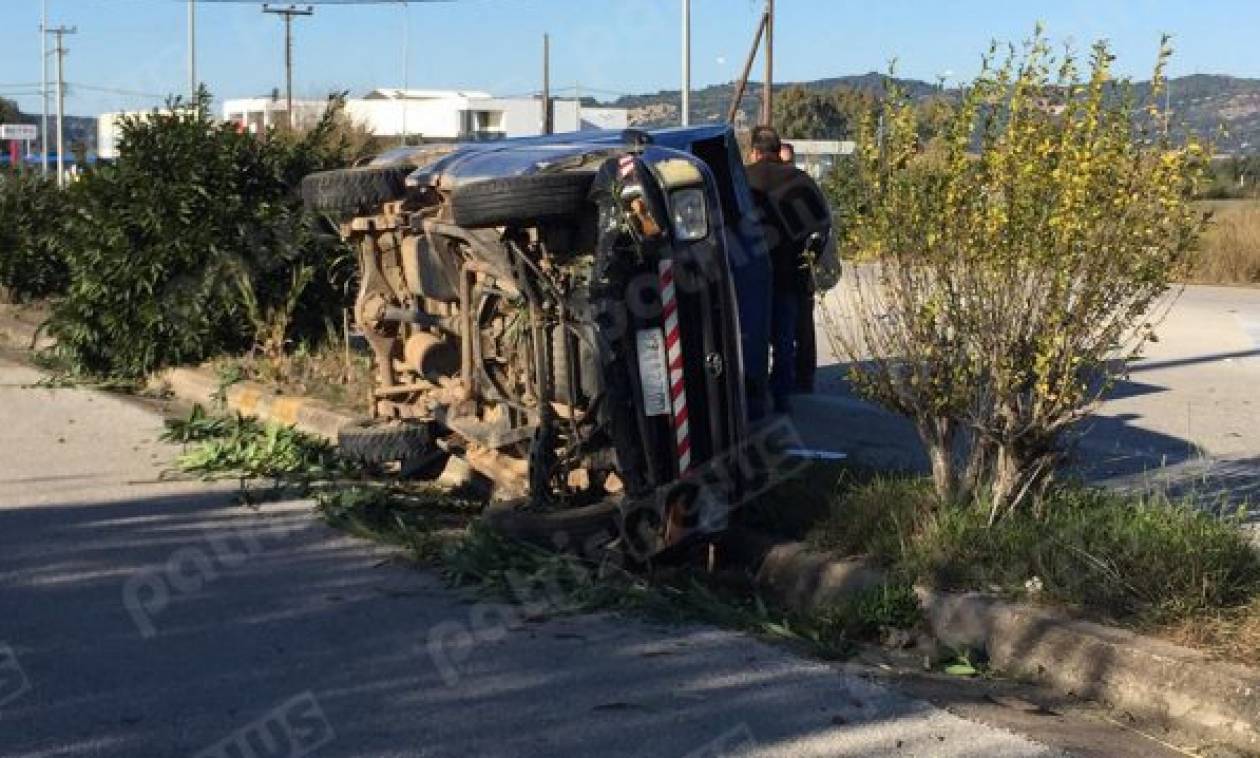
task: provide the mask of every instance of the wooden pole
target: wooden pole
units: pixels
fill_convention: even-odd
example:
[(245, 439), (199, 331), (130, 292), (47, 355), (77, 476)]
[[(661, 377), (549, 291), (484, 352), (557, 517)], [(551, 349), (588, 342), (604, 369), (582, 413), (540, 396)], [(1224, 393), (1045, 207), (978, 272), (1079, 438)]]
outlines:
[(759, 21), (752, 45), (745, 62), (741, 76), (737, 83), (736, 88), (728, 114), (727, 122), (733, 124), (739, 111), (740, 105), (747, 86), (756, 55), (761, 43), (762, 36), (765, 31), (767, 23), (767, 16), (763, 13)]
[(765, 15), (765, 81), (763, 85), (762, 124), (769, 126), (773, 125), (773, 92), (774, 70), (774, 25), (775, 5), (774, 0), (767, 0)]

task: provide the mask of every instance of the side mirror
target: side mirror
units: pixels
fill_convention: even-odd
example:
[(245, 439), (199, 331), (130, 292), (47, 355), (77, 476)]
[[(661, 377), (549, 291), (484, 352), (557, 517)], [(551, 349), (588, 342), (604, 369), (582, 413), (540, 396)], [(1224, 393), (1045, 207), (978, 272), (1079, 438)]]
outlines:
[(811, 252), (817, 255), (821, 253), (825, 249), (827, 241), (827, 236), (821, 232), (813, 232), (808, 237), (806, 243), (806, 249)]

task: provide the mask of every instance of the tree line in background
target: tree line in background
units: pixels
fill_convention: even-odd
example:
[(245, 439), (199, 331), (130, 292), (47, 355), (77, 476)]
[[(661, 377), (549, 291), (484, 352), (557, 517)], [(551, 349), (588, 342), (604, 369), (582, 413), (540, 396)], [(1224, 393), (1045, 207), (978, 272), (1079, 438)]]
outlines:
[(856, 138), (859, 124), (873, 113), (877, 117), (892, 92), (911, 106), (915, 117), (915, 127), (920, 139), (927, 141), (940, 134), (958, 100), (958, 96), (945, 93), (910, 98), (894, 84), (890, 76), (887, 88), (879, 92), (840, 85), (828, 90), (791, 85), (775, 95), (774, 123), (783, 138), (789, 140), (850, 140)]
[(17, 123), (21, 121), (21, 113), (16, 103), (5, 98), (0, 98), (0, 123)]
[[(794, 85), (777, 92), (775, 104), (775, 125), (786, 140), (854, 140), (858, 135), (857, 126), (864, 117), (879, 113), (888, 93), (840, 85), (828, 90)], [(1196, 198), (1206, 200), (1260, 199), (1260, 154), (1234, 154), (1210, 161), (1208, 179)], [(937, 139), (963, 95), (956, 91), (911, 97), (898, 88), (905, 105), (914, 113), (915, 129), (920, 140), (926, 145)], [(853, 174), (852, 161), (841, 161), (837, 168), (824, 178), (824, 187), (836, 208), (843, 212), (852, 196), (847, 185)], [(1144, 97), (1149, 95), (1151, 84), (1147, 83), (1140, 89)], [(1105, 94), (1110, 98), (1119, 96), (1113, 85)], [(1141, 121), (1145, 114), (1135, 114), (1135, 120)], [(1062, 93), (1054, 92), (1055, 99), (1062, 99)]]
[(337, 237), (322, 232), (318, 221), (305, 212), (296, 190), (303, 175), (349, 164), (364, 146), (335, 101), (315, 127), (301, 133), (275, 130), (255, 136), (212, 118), (209, 95), (203, 90), (192, 102), (173, 101), (167, 109), (123, 120), (116, 161), (90, 169), (64, 191), (31, 170), (0, 176), (0, 283), (16, 301), (56, 295), (47, 328), (56, 341), (55, 356), (70, 370), (84, 374), (135, 378), (165, 366), (251, 348), (275, 333), (273, 321), (282, 320), (295, 338), (320, 334), (329, 322), (339, 323), (348, 271), (337, 271), (345, 256)]

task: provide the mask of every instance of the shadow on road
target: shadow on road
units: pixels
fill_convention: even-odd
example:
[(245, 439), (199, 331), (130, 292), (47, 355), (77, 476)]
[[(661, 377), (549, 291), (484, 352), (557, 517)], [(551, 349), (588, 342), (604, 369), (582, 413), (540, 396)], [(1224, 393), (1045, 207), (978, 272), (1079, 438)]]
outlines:
[[(1175, 498), (1188, 498), (1198, 506), (1214, 512), (1235, 512), (1240, 506), (1247, 509), (1249, 522), (1260, 522), (1260, 457), (1213, 458), (1189, 440), (1141, 428), (1137, 415), (1095, 415), (1082, 424), (1068, 472), (1088, 482), (1130, 491), (1164, 493)], [(848, 364), (833, 364), (819, 368), (816, 395), (795, 397), (793, 419), (810, 447), (848, 453), (853, 461), (873, 468), (927, 472), (928, 466), (922, 445), (911, 423), (857, 397), (846, 377)], [(1107, 398), (1118, 399), (1168, 391), (1163, 387), (1124, 379), (1116, 384)], [(1260, 350), (1239, 354), (1223, 354), (1194, 360), (1215, 360), (1258, 354)]]
[[(655, 626), (602, 616), (522, 617), (496, 630), (504, 606), (477, 604), (469, 593), (451, 591), (438, 577), (391, 559), (393, 553), (329, 530), (299, 506), (248, 514), (221, 494), (164, 496), (125, 502), (0, 509), (0, 642), (11, 646), (31, 688), (4, 706), (0, 756), (71, 755), (193, 755), (299, 697), (312, 697), (334, 738), (319, 755), (639, 756), (718, 755), (750, 744), (771, 751), (777, 743), (799, 745), (812, 754), (873, 755), (884, 743), (942, 747), (942, 754), (966, 755), (975, 747), (1008, 754), (1009, 737), (982, 731), (882, 688), (729, 632), (700, 627)], [(137, 577), (149, 577), (141, 606), (153, 633), (147, 637), (127, 591)], [(451, 627), (492, 632), (463, 648), (458, 633), (433, 635)], [(295, 737), (272, 733), (265, 755), (296, 755), (280, 746)], [(227, 559), (252, 533), (262, 547)]]
[(1155, 370), (1243, 359), (1260, 356), (1260, 349), (1220, 353), (1185, 358), (1156, 361), (1138, 361), (1131, 365), (1129, 372), (1134, 373)]

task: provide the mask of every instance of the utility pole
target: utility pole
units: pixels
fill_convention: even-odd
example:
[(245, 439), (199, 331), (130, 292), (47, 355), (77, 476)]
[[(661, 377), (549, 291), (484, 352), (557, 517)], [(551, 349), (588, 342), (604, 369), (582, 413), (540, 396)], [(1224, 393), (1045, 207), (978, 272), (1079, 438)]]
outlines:
[(691, 84), (691, 0), (682, 0), (682, 81), (681, 104), (681, 126), (689, 126), (691, 122), (690, 116)]
[(403, 23), (403, 90), (402, 95), (399, 99), (402, 108), (401, 119), (401, 145), (406, 146), (408, 142), (408, 131), (407, 127), (409, 79), (410, 16), (408, 3), (404, 0), (402, 7), (404, 16)]
[(40, 139), (42, 158), (42, 171), (45, 176), (49, 173), (48, 142), (49, 110), (48, 105), (48, 61), (47, 38), (48, 27), (47, 14), (47, 0), (43, 0), (40, 31), (42, 56), (41, 57), (42, 79), (41, 93), (42, 107), (42, 123)]
[(762, 123), (768, 126), (773, 126), (773, 91), (774, 69), (774, 30), (775, 0), (767, 0), (766, 9), (765, 48), (765, 81), (763, 87), (763, 100)]
[(57, 181), (59, 187), (65, 187), (64, 160), (64, 58), (67, 51), (64, 45), (64, 35), (77, 33), (77, 27), (71, 27), (59, 26), (46, 31), (50, 34), (55, 35), (57, 40), (54, 52), (56, 56), (56, 76), (57, 80), (56, 93), (57, 154)]
[(764, 35), (767, 29), (768, 15), (764, 11), (758, 21), (753, 41), (744, 64), (741, 75), (736, 84), (736, 88), (728, 113), (727, 122), (734, 124), (739, 113), (740, 106), (748, 84), (757, 53)]
[(187, 34), (189, 89), (189, 104), (193, 103), (196, 98), (198, 86), (196, 67), (196, 0), (188, 0), (187, 9)]
[(300, 9), (296, 6), (292, 5), (286, 8), (273, 7), (269, 4), (264, 4), (263, 12), (277, 15), (283, 17), (285, 28), (285, 57), (286, 79), (286, 121), (288, 129), (292, 130), (294, 126), (293, 109), (292, 76), (292, 21), (295, 16), (312, 16), (314, 11), (313, 6), (308, 6), (304, 9)]
[(554, 125), (552, 115), (550, 84), (550, 53), (549, 34), (544, 34), (543, 47), (543, 87), (542, 94), (543, 122), (542, 127), (543, 134), (548, 135), (552, 134)]

